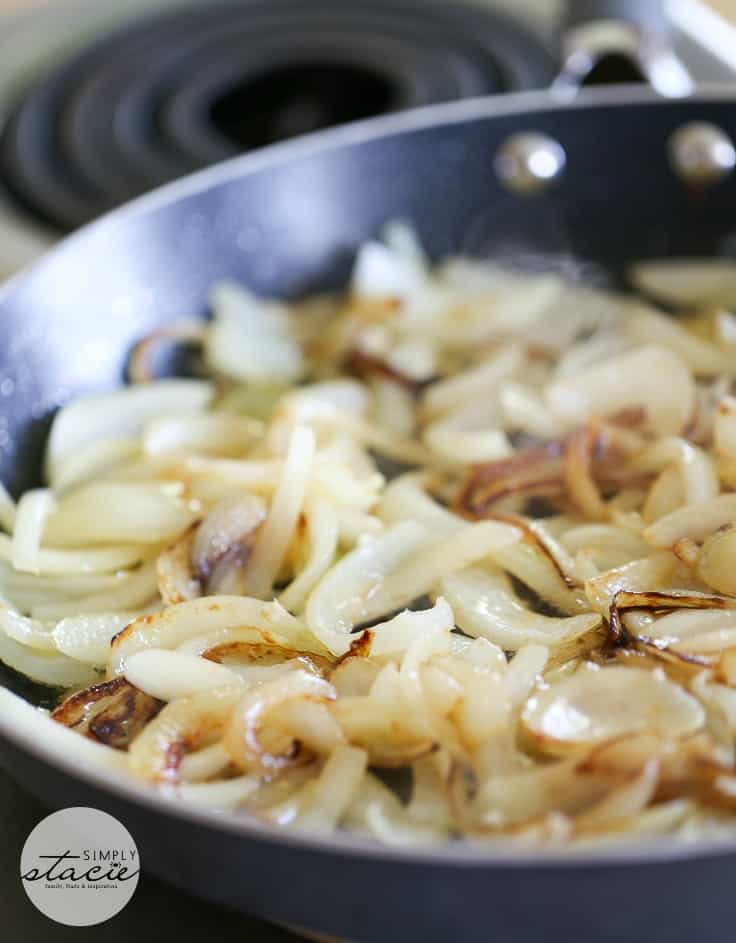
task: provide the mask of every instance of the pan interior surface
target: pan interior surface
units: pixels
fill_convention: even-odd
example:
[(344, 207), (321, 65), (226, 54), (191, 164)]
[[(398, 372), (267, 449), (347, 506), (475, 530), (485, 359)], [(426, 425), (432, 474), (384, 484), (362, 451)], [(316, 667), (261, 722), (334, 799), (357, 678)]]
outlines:
[[(205, 312), (208, 286), (224, 278), (238, 279), (259, 294), (291, 298), (344, 285), (357, 247), (393, 217), (410, 221), (434, 258), (455, 252), (560, 268), (617, 284), (628, 261), (648, 256), (729, 255), (735, 250), (736, 180), (727, 178), (709, 189), (687, 189), (670, 167), (666, 141), (687, 121), (709, 121), (736, 138), (735, 102), (714, 93), (692, 101), (663, 102), (629, 90), (616, 96), (590, 92), (570, 106), (548, 103), (544, 96), (519, 96), (429, 109), (308, 138), (236, 160), (159, 191), (81, 231), (0, 293), (0, 478), (15, 495), (41, 481), (41, 453), (49, 417), (60, 404), (80, 393), (119, 386), (133, 342), (156, 327)], [(611, 898), (613, 885), (634, 891), (636, 881), (654, 895), (665, 881), (687, 901), (686, 858), (708, 883), (709, 927), (732, 917), (724, 889), (720, 846), (673, 850), (668, 844), (545, 860), (523, 853), (515, 863), (507, 853), (443, 848), (424, 853), (370, 850), (358, 842), (286, 837), (248, 822), (221, 820), (175, 808), (162, 817), (160, 801), (55, 763), (39, 744), (29, 746), (20, 725), (0, 715), (0, 761), (12, 766), (34, 791), (53, 804), (89, 801), (125, 814), (140, 830), (153, 829), (146, 849), (155, 870), (190, 890), (296, 924), (345, 935), (362, 918), (361, 939), (389, 939), (397, 920), (413, 922), (406, 939), (443, 940), (452, 929), (440, 917), (463, 905), (461, 890), (478, 898), (457, 923), (462, 940), (482, 939), (482, 899), (491, 876), (499, 931), (525, 927), (514, 940), (532, 940), (534, 929), (514, 888), (513, 874), (522, 864), (538, 897), (539, 910), (554, 933), (571, 935), (576, 925), (559, 905), (575, 876), (586, 883), (598, 871), (603, 884), (580, 904), (579, 925), (590, 926)], [(565, 149), (567, 171), (557, 184), (537, 196), (522, 196), (502, 186), (493, 159), (508, 137), (523, 130), (550, 135)], [(314, 897), (329, 890), (330, 879), (386, 893), (385, 908), (346, 898), (322, 914)], [(154, 847), (174, 821), (180, 827), (168, 848), (198, 848), (198, 864), (173, 862)], [(253, 873), (258, 855), (264, 875), (246, 893), (224, 872), (247, 860)], [(614, 915), (608, 940), (621, 940), (647, 908), (637, 902), (627, 916)], [(300, 887), (279, 914), (279, 892), (265, 881), (280, 869)], [(667, 919), (668, 940), (685, 941), (706, 907), (702, 901), (685, 923)], [(418, 922), (415, 918), (427, 873), (438, 892)], [(389, 890), (390, 875), (402, 873), (402, 889)], [(663, 867), (657, 880), (649, 876), (654, 861)]]

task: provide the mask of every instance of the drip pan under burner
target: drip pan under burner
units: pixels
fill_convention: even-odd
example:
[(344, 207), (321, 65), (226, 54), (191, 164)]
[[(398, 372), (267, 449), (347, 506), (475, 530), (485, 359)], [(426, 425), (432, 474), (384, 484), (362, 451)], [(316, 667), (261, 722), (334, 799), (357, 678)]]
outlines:
[(69, 231), (146, 190), (219, 160), (290, 137), (348, 121), (442, 101), (543, 86), (552, 78), (555, 62), (549, 50), (523, 26), (492, 10), (427, 0), (246, 0), (175, 9), (108, 36), (49, 74), (27, 94), (10, 115), (0, 137), (0, 177), (13, 197), (36, 217), (62, 231)]

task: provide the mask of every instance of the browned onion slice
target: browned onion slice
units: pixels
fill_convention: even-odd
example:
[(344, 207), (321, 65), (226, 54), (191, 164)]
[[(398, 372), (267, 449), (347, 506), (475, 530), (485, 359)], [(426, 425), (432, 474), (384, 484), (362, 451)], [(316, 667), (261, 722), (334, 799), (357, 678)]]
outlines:
[(124, 678), (120, 677), (87, 688), (70, 696), (52, 712), (51, 717), (59, 723), (73, 728), (89, 738), (120, 750), (126, 750), (137, 735), (158, 713), (163, 706), (163, 702), (151, 697), (133, 686)]

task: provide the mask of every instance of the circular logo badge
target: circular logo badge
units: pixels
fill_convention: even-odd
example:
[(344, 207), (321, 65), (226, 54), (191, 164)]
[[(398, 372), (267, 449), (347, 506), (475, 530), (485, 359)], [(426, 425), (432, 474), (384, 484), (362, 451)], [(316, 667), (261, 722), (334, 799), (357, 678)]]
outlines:
[(113, 917), (124, 908), (133, 895), (139, 879), (140, 865), (137, 847), (131, 835), (119, 821), (107, 813), (91, 808), (79, 807), (65, 809), (51, 814), (40, 822), (29, 835), (22, 850), (20, 866), (21, 878), (26, 894), (37, 909), (55, 922), (70, 926), (89, 926), (99, 924)]

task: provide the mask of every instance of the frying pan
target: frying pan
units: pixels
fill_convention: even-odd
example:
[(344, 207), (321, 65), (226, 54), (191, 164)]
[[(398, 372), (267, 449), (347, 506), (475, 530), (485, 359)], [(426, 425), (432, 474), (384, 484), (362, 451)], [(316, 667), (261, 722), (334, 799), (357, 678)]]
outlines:
[[(652, 255), (723, 254), (733, 250), (736, 230), (736, 186), (729, 140), (736, 138), (736, 89), (703, 89), (686, 99), (664, 99), (645, 86), (588, 90), (562, 102), (542, 92), (444, 105), (331, 131), (249, 155), (176, 183), (81, 230), (0, 293), (0, 476), (16, 493), (39, 481), (45, 416), (71, 395), (120, 383), (127, 352), (136, 339), (158, 326), (205, 310), (208, 285), (227, 276), (240, 279), (258, 293), (292, 297), (343, 284), (356, 248), (390, 218), (409, 219), (434, 257), (456, 250), (504, 256), (509, 251), (618, 281), (628, 260)], [(185, 807), (71, 761), (36, 738), (24, 713), (6, 709), (0, 716), (0, 763), (48, 806), (91, 805), (121, 818), (137, 841), (145, 868), (192, 893), (278, 921), (357, 941), (557, 941), (561, 943), (725, 941), (736, 922), (736, 846), (716, 841), (692, 845), (667, 841), (569, 851), (452, 845), (421, 851), (382, 847), (351, 836), (315, 837), (283, 832), (243, 817), (223, 817)], [(545, 136), (542, 160), (525, 160), (535, 148), (509, 146), (530, 132)], [(512, 168), (520, 166), (534, 178), (520, 191)]]

